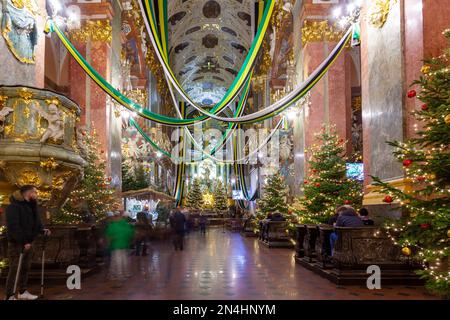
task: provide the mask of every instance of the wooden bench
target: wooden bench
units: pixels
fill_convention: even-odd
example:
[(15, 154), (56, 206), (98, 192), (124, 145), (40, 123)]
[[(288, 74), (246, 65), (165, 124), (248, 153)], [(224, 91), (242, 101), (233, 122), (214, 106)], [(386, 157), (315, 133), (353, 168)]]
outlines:
[[(348, 228), (342, 227), (333, 227), (325, 225), (316, 225), (315, 227), (307, 225), (303, 244), (309, 246), (308, 251), (305, 247), (303, 258), (297, 255), (295, 259), (298, 263), (337, 284), (351, 284), (366, 285), (366, 281), (369, 276), (367, 269), (371, 264), (380, 267), (382, 284), (393, 284), (416, 285), (424, 283), (412, 270), (420, 268), (400, 252), (401, 248), (393, 244), (392, 240), (381, 229), (374, 227)], [(337, 239), (331, 256), (330, 235), (333, 231), (337, 233)], [(312, 248), (312, 239), (314, 239), (314, 255)]]
[(256, 218), (248, 218), (243, 221), (242, 230), (241, 232), (243, 236), (248, 237), (255, 237), (259, 236), (255, 232), (257, 220)]
[(288, 227), (288, 221), (263, 221), (261, 229), (260, 241), (264, 244), (269, 247), (283, 247), (292, 248), (293, 244), (289, 235), (286, 231)]

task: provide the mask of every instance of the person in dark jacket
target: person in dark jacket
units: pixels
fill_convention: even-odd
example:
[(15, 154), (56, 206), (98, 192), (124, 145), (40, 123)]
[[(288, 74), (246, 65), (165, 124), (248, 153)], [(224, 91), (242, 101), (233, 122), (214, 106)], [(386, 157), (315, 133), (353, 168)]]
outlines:
[(351, 228), (363, 227), (364, 225), (354, 208), (350, 207), (349, 207), (342, 211), (341, 211), (337, 220), (335, 226), (340, 227), (353, 227)]
[(334, 226), (337, 221), (338, 218), (341, 212), (345, 210), (351, 206), (346, 205), (342, 205), (344, 206), (341, 206), (336, 209), (336, 213), (328, 219), (327, 224), (330, 225)]
[[(350, 228), (364, 227), (364, 225), (359, 216), (355, 210), (355, 209), (349, 206), (346, 206), (344, 210), (340, 211), (339, 216), (335, 224), (336, 227), (352, 227)], [(330, 244), (332, 252), (333, 253), (335, 242), (337, 241), (338, 237), (336, 232), (334, 232), (330, 234)]]
[(17, 191), (12, 194), (10, 198), (10, 203), (6, 209), (6, 221), (8, 245), (9, 272), (7, 277), (5, 298), (9, 300), (15, 300), (14, 293), (14, 284), (19, 261), (20, 254), (23, 253), (22, 264), (19, 274), (18, 289), (19, 290), (17, 298), (21, 300), (35, 300), (38, 296), (30, 294), (27, 290), (28, 274), (30, 268), (33, 246), (33, 242), (40, 232), (50, 236), (50, 231), (43, 227), (37, 208), (37, 191), (35, 187), (31, 185), (24, 185)]
[(183, 240), (185, 231), (185, 227), (186, 219), (185, 215), (177, 208), (174, 213), (170, 218), (170, 225), (173, 230), (174, 234), (173, 242), (175, 250), (179, 250), (177, 249), (183, 250)]
[(149, 221), (145, 212), (138, 212), (136, 216), (136, 220), (135, 227), (136, 231), (135, 242), (135, 255), (138, 256), (142, 254), (142, 256), (147, 256), (147, 243), (150, 237), (151, 225)]
[(374, 226), (374, 221), (368, 217), (369, 215), (369, 213), (367, 209), (366, 208), (362, 208), (359, 210), (359, 214), (362, 221), (365, 226)]

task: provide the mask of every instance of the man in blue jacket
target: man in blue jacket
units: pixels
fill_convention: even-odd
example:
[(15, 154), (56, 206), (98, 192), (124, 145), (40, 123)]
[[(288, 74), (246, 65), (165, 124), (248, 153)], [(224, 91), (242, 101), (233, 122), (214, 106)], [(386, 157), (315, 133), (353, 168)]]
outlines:
[(30, 294), (27, 290), (28, 274), (30, 268), (33, 246), (33, 242), (40, 232), (49, 235), (51, 232), (43, 227), (37, 208), (37, 191), (35, 187), (31, 185), (24, 185), (17, 191), (12, 194), (10, 198), (10, 203), (6, 209), (6, 219), (8, 247), (9, 271), (6, 284), (6, 299), (11, 300), (15, 300), (14, 291), (14, 284), (19, 261), (20, 254), (23, 253), (22, 264), (19, 275), (18, 288), (18, 294), (17, 298), (21, 300), (35, 300), (38, 296)]

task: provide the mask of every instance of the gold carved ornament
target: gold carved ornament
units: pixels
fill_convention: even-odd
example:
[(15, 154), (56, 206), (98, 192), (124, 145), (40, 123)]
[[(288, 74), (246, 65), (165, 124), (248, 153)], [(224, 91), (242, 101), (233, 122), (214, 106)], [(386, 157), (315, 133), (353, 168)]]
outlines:
[(74, 29), (69, 31), (69, 37), (74, 41), (82, 42), (86, 42), (89, 40), (93, 41), (106, 42), (112, 42), (112, 28), (109, 20), (89, 20), (84, 22), (82, 28)]
[(29, 185), (33, 185), (37, 187), (41, 185), (42, 183), (41, 179), (38, 174), (34, 171), (30, 170), (26, 170), (22, 171), (20, 176), (17, 181), (18, 186)]
[(45, 161), (41, 161), (39, 166), (47, 171), (53, 170), (57, 168), (59, 164), (57, 163), (53, 157), (51, 157)]
[(318, 21), (309, 21), (305, 20), (302, 30), (302, 41), (303, 45), (312, 42), (319, 42), (323, 41), (336, 42), (340, 40), (344, 34), (344, 31), (338, 28), (336, 25), (334, 26), (329, 25), (328, 20)]
[(372, 4), (369, 9), (368, 16), (369, 24), (376, 28), (382, 28), (386, 22), (390, 11), (391, 9), (391, 5), (397, 3), (397, 0), (384, 0), (377, 0), (372, 2)]

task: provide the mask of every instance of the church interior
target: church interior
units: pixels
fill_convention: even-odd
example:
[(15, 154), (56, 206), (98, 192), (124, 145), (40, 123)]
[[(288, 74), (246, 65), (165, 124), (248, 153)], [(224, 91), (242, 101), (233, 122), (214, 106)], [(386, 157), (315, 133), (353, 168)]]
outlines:
[(99, 300), (444, 300), (450, 299), (450, 46), (450, 1), (443, 0), (0, 0), (0, 288), (6, 299)]

